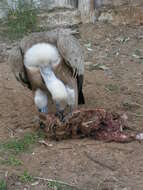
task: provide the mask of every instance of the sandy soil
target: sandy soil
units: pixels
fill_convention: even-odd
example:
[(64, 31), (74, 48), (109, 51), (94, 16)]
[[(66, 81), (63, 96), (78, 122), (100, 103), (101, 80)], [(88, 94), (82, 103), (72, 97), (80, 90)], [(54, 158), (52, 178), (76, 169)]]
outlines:
[[(0, 176), (3, 176), (6, 171), (8, 171), (8, 189), (11, 190), (44, 190), (48, 189), (46, 182), (41, 181), (35, 185), (19, 183), (16, 176), (21, 173), (26, 169), (34, 176), (39, 176), (52, 179), (61, 180), (74, 185), (80, 189), (95, 190), (143, 190), (143, 166), (142, 157), (143, 159), (142, 143), (134, 142), (126, 144), (101, 142), (89, 139), (83, 139), (81, 140), (69, 140), (58, 142), (50, 141), (51, 147), (46, 147), (43, 145), (38, 145), (34, 148), (32, 153), (24, 153), (19, 157), (23, 161), (23, 165), (14, 167), (10, 166), (0, 165)], [(142, 120), (143, 122), (143, 86), (142, 82), (143, 76), (143, 26), (130, 27), (122, 26), (115, 27), (107, 24), (99, 24), (95, 25), (85, 25), (80, 27), (80, 40), (84, 47), (86, 58), (86, 66), (84, 87), (84, 91), (86, 102), (86, 107), (92, 107), (103, 108), (122, 113), (127, 113), (129, 120), (128, 125), (132, 130), (139, 131), (143, 131)], [(36, 114), (31, 92), (19, 84), (13, 76), (7, 63), (7, 55), (3, 58), (2, 53), (8, 52), (12, 45), (9, 43), (4, 43), (1, 39), (1, 44), (4, 46), (1, 52), (0, 71), (0, 141), (4, 141), (11, 138), (23, 136), (26, 131), (32, 131), (34, 126), (36, 126), (35, 118)]]

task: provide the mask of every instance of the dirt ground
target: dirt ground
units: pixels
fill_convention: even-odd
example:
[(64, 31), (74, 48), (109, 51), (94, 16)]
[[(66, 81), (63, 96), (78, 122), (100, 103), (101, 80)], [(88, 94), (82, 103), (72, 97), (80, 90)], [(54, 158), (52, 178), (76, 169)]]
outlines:
[[(59, 180), (72, 184), (82, 190), (143, 190), (143, 159), (142, 143), (134, 142), (124, 144), (118, 143), (109, 143), (88, 139), (77, 140), (68, 140), (59, 142), (51, 141), (47, 142), (52, 145), (48, 147), (38, 144), (33, 148), (32, 153), (21, 153), (20, 158), (24, 163), (19, 166), (12, 166), (0, 165), (0, 177), (8, 172), (8, 190), (44, 190), (48, 189), (46, 182), (41, 181), (34, 185), (30, 183), (24, 184), (18, 181), (16, 176), (26, 170), (27, 170), (34, 176)], [(113, 26), (109, 24), (98, 24), (94, 25), (84, 25), (79, 28), (81, 44), (84, 46), (85, 54), (85, 72), (84, 91), (86, 103), (85, 107), (92, 107), (103, 108), (122, 113), (126, 113), (129, 119), (128, 124), (133, 131), (143, 131), (143, 77), (143, 26)], [(35, 119), (36, 113), (31, 92), (19, 84), (13, 76), (7, 63), (7, 56), (12, 44), (5, 42), (1, 39), (0, 81), (0, 141), (2, 142), (15, 137), (19, 137), (23, 136), (25, 132), (34, 130), (32, 127), (36, 125)]]

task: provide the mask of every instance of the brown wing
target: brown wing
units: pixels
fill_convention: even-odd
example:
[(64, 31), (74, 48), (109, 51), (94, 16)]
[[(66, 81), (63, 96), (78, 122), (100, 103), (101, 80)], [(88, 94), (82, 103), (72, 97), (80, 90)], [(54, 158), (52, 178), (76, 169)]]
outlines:
[(59, 51), (67, 64), (71, 67), (73, 71), (76, 71), (78, 75), (83, 75), (84, 73), (84, 56), (82, 48), (78, 40), (74, 36), (70, 35), (63, 34), (59, 34), (58, 37), (57, 42), (57, 46)]
[(45, 42), (49, 43), (56, 44), (57, 38), (57, 32), (48, 31), (50, 32), (46, 32), (34, 33), (30, 34), (30, 35), (23, 38), (18, 46), (12, 49), (9, 56), (9, 63), (12, 70), (12, 71), (17, 79), (19, 81), (23, 84), (27, 84), (31, 89), (30, 84), (30, 80), (29, 75), (27, 78), (27, 72), (24, 66), (24, 61), (23, 63), (24, 57), (24, 55), (28, 48), (29, 49), (33, 45), (37, 43)]
[(40, 43), (50, 43), (56, 45), (57, 39), (57, 33), (50, 31), (46, 32), (44, 32), (34, 33), (30, 34), (30, 35), (23, 38), (20, 43), (20, 46), (22, 50), (23, 54), (31, 47), (35, 44)]
[(11, 69), (15, 76), (18, 81), (22, 83), (21, 84), (25, 86), (26, 84), (30, 89), (30, 84), (28, 80), (28, 79), (23, 63), (23, 55), (22, 55), (20, 47), (16, 46), (18, 47), (13, 48), (10, 53), (9, 57), (8, 62), (11, 68)]
[(55, 70), (55, 73), (58, 78), (64, 82), (64, 84), (69, 86), (69, 87), (74, 89), (75, 91), (75, 103), (74, 107), (76, 110), (78, 103), (78, 93), (77, 84), (77, 80), (75, 77), (74, 78), (70, 68), (64, 63), (64, 60), (61, 65)]

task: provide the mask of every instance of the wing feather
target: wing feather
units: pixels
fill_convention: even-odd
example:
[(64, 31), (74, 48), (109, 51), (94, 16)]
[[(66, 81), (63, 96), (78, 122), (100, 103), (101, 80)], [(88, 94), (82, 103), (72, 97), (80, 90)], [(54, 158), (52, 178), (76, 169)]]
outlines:
[(57, 42), (57, 46), (60, 53), (64, 59), (67, 64), (71, 67), (74, 72), (76, 71), (78, 75), (83, 75), (84, 73), (84, 57), (83, 50), (79, 42), (74, 36), (70, 35), (63, 34), (59, 34), (58, 37)]
[(21, 85), (25, 85), (26, 84), (30, 89), (30, 84), (28, 80), (27, 76), (23, 62), (23, 56), (21, 50), (19, 46), (15, 47), (11, 50), (11, 51), (9, 55), (8, 62), (12, 71), (14, 74), (17, 80), (23, 84)]

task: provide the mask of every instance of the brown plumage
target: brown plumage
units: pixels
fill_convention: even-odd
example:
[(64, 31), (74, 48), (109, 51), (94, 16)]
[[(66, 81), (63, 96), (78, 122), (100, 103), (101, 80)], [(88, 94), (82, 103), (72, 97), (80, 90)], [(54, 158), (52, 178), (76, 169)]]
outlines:
[(43, 43), (51, 44), (57, 47), (59, 53), (61, 57), (60, 63), (56, 66), (52, 68), (52, 70), (55, 75), (64, 85), (70, 87), (68, 88), (74, 89), (75, 95), (74, 105), (73, 108), (77, 108), (78, 103), (83, 104), (84, 103), (84, 99), (82, 91), (83, 78), (84, 72), (84, 65), (83, 52), (81, 47), (77, 39), (73, 36), (60, 31), (52, 31), (48, 32), (34, 33), (26, 37), (20, 42), (19, 46), (15, 47), (11, 52), (9, 58), (9, 63), (15, 76), (23, 85), (27, 85), (27, 87), (31, 89), (35, 92), (38, 89), (42, 90), (47, 96), (48, 98), (48, 108), (50, 111), (54, 110), (55, 106), (52, 99), (51, 94), (48, 89), (43, 77), (41, 74), (40, 69), (39, 67), (26, 67), (24, 62), (25, 60), (25, 56), (28, 51), (33, 45)]

